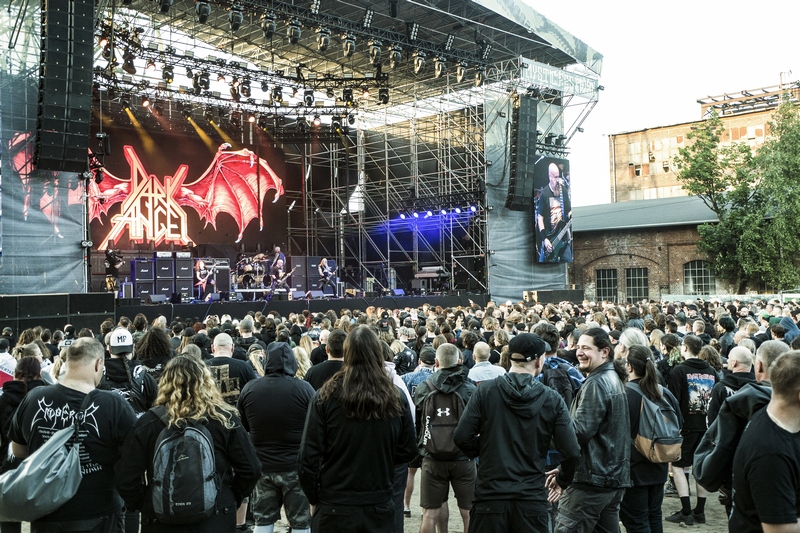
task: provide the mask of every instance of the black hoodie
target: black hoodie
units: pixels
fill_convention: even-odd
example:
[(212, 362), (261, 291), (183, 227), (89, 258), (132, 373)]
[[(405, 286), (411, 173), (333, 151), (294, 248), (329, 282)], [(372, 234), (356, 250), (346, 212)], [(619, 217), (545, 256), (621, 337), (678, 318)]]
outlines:
[(570, 483), (580, 454), (580, 447), (571, 422), (566, 404), (558, 393), (537, 381), (533, 375), (510, 372), (492, 381), (482, 383), (473, 394), (454, 433), (455, 444), (469, 457), (480, 456), (474, 501), (499, 500), (523, 500), (544, 502), (548, 496), (544, 487), (546, 456), (552, 440), (562, 457), (561, 470), (558, 481), (562, 488)]
[(746, 384), (756, 382), (755, 374), (751, 371), (747, 372), (738, 372), (730, 373), (714, 386), (711, 393), (711, 397), (709, 401), (707, 416), (708, 425), (710, 426), (718, 416), (720, 408), (725, 399), (739, 391)]
[(130, 360), (127, 362), (128, 370), (126, 370), (124, 360), (120, 358), (106, 358), (105, 363), (105, 373), (97, 388), (116, 392), (122, 396), (131, 406), (138, 417), (152, 407), (157, 395), (157, 384), (154, 377), (147, 372), (145, 367), (138, 362)]
[(243, 426), (250, 434), (262, 467), (262, 472), (276, 472), (295, 471), (297, 467), (297, 459), (309, 403), (314, 393), (314, 388), (307, 382), (294, 377), (297, 369), (297, 363), (291, 348), (285, 343), (272, 343), (267, 354), (264, 377), (247, 383), (240, 394), (237, 405), (242, 417)]
[(24, 397), (28, 392), (34, 388), (47, 385), (42, 379), (29, 381), (27, 385), (23, 381), (15, 380), (4, 383), (2, 387), (2, 395), (0, 395), (0, 449), (2, 452), (1, 463), (5, 458), (6, 452), (9, 442), (8, 433), (14, 413)]

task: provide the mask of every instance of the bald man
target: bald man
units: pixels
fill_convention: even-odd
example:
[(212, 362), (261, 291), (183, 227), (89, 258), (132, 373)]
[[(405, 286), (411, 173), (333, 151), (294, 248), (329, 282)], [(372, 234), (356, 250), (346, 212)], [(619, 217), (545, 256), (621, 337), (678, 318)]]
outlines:
[(723, 401), (728, 397), (736, 393), (745, 385), (756, 381), (755, 373), (753, 369), (754, 355), (749, 349), (740, 346), (736, 346), (730, 351), (728, 356), (727, 365), (730, 374), (727, 375), (713, 387), (707, 411), (707, 417), (709, 426), (716, 418)]
[(555, 263), (560, 262), (572, 262), (571, 229), (571, 202), (570, 193), (562, 176), (561, 168), (554, 162), (548, 166), (548, 185), (542, 188), (538, 202), (537, 215), (537, 226), (541, 242), (539, 248), (539, 261)]

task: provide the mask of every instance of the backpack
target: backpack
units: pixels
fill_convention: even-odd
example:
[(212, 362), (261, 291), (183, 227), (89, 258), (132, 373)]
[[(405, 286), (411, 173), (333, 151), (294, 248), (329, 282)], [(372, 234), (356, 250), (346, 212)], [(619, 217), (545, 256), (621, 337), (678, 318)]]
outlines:
[(430, 390), (423, 402), (422, 408), (423, 426), (421, 437), (421, 444), (431, 458), (435, 460), (448, 461), (457, 459), (462, 453), (453, 441), (453, 433), (464, 411), (465, 402), (457, 392), (445, 393), (436, 389), (430, 378), (425, 381)]
[(554, 390), (563, 398), (566, 405), (570, 406), (581, 384), (569, 374), (570, 365), (566, 362), (552, 361), (545, 364), (541, 379), (542, 383)]
[(642, 398), (639, 420), (639, 428), (638, 433), (634, 439), (634, 446), (645, 458), (654, 463), (666, 463), (676, 461), (681, 458), (681, 448), (683, 440), (681, 433), (680, 420), (678, 414), (663, 396), (663, 388), (660, 402), (654, 402), (645, 396), (638, 384), (629, 382), (626, 386), (640, 394)]
[(220, 483), (216, 470), (213, 438), (205, 425), (199, 422), (187, 421), (185, 428), (167, 424), (165, 407), (159, 406), (151, 409), (166, 425), (157, 437), (154, 451), (151, 500), (154, 513), (158, 521), (168, 524), (189, 524), (204, 520), (212, 516), (215, 512)]

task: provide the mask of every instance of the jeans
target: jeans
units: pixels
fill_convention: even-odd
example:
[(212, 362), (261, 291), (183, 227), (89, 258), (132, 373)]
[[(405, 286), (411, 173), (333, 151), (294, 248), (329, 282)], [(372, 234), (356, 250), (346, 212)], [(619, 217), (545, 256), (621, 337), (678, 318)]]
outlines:
[(626, 489), (620, 507), (620, 518), (628, 533), (663, 533), (662, 512), (662, 507), (664, 492), (664, 485), (660, 483), (653, 485), (634, 486)]
[(558, 515), (556, 521), (555, 533), (619, 533), (619, 506), (625, 490), (621, 489), (605, 492), (598, 492), (577, 488), (573, 485), (567, 488), (559, 503)]

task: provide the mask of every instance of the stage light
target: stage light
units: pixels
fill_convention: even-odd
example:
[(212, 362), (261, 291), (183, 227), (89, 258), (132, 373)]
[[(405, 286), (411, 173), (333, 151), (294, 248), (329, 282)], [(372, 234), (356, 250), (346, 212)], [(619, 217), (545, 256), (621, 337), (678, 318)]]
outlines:
[(320, 7), (320, 0), (313, 0), (310, 9), (311, 13), (315, 15), (318, 15)]
[(545, 144), (551, 145), (554, 144), (554, 140), (557, 136), (556, 134), (551, 132), (547, 134), (544, 140)]
[(106, 42), (103, 46), (102, 56), (105, 60), (110, 61), (113, 59), (113, 49), (110, 43)]
[(556, 137), (555, 141), (555, 145), (558, 146), (563, 146), (567, 138), (565, 135), (561, 134)]
[(342, 133), (342, 130), (341, 117), (332, 117), (331, 124), (331, 129), (332, 133), (338, 134)]
[(320, 117), (317, 113), (313, 118), (313, 125), (316, 127), (320, 126), (321, 122), (321, 118)]
[(532, 86), (533, 87), (529, 87), (526, 91), (526, 95), (535, 99), (541, 99), (542, 94), (540, 89)]
[(365, 11), (364, 17), (362, 23), (363, 28), (370, 28), (374, 14), (374, 10), (367, 8)]
[(419, 218), (419, 213), (415, 211), (412, 214), (413, 218)]
[(462, 82), (466, 73), (466, 68), (467, 64), (462, 61), (459, 61), (456, 66), (456, 80), (458, 83)]
[(474, 85), (475, 87), (479, 87), (483, 84), (484, 78), (484, 72), (483, 68), (480, 67), (476, 69), (474, 79)]
[(104, 47), (109, 44), (109, 39), (107, 34), (106, 33), (102, 33), (98, 42), (98, 43), (100, 47)]
[(164, 14), (168, 13), (173, 4), (173, 0), (159, 0), (160, 10), (161, 13)]
[(418, 35), (419, 29), (419, 24), (415, 22), (406, 22), (406, 28), (407, 36), (410, 41), (416, 40)]
[(254, 123), (256, 122), (256, 118), (255, 114), (251, 113), (249, 113), (247, 119), (249, 123)]
[(389, 103), (389, 89), (387, 88), (380, 88), (378, 94), (378, 100), (379, 104), (384, 104), (384, 105)]
[(230, 94), (232, 98), (235, 102), (239, 102), (241, 97), (240, 94), (238, 87), (232, 84), (230, 88)]
[(440, 210), (440, 214), (442, 215), (446, 215), (447, 213), (447, 209), (445, 208), (441, 208)]
[(173, 83), (174, 79), (174, 67), (170, 65), (164, 64), (162, 68), (162, 79), (168, 84)]
[(282, 91), (282, 87), (277, 85), (273, 87), (271, 95), (273, 102), (275, 102), (282, 103), (283, 101)]
[(122, 99), (120, 103), (123, 110), (130, 110), (131, 106), (130, 101), (127, 99)]
[(415, 51), (413, 55), (413, 68), (415, 74), (419, 74), (423, 69), (425, 65), (426, 61), (426, 53), (423, 51)]
[(353, 34), (348, 33), (344, 35), (342, 43), (343, 45), (343, 50), (344, 56), (349, 58), (353, 55), (355, 48), (356, 43), (355, 38)]
[(217, 81), (220, 82), (225, 82), (226, 80), (225, 75), (220, 73), (218, 76)]
[(433, 214), (432, 210), (427, 210), (425, 213), (425, 217), (423, 218), (429, 218), (433, 216)]
[(306, 119), (304, 118), (298, 118), (296, 122), (296, 126), (299, 133), (304, 134), (308, 133), (309, 129), (309, 125)]
[(183, 109), (182, 112), (183, 116), (188, 119), (191, 119), (192, 115), (192, 111), (193, 111), (191, 106), (185, 104)]
[(353, 92), (352, 88), (344, 88), (342, 94), (342, 99), (347, 107), (351, 107), (355, 104), (353, 96)]
[(366, 100), (367, 99), (368, 99), (370, 95), (369, 92), (369, 88), (366, 86), (365, 85), (362, 89), (362, 99)]
[(389, 53), (389, 63), (391, 69), (395, 69), (399, 66), (402, 61), (402, 48), (398, 45), (391, 45)]
[(233, 76), (231, 83), (232, 88), (233, 87), (237, 87), (238, 88), (240, 84), (240, 82), (237, 76)]
[(330, 44), (330, 37), (331, 33), (329, 29), (321, 27), (317, 31), (317, 38), (316, 36), (317, 46), (319, 51), (323, 51), (327, 50)]
[(123, 65), (122, 67), (123, 71), (131, 75), (136, 75), (137, 70), (134, 64), (134, 60), (136, 59), (134, 54), (127, 49), (123, 56)]
[(276, 18), (274, 13), (270, 12), (266, 14), (264, 19), (262, 23), (262, 28), (264, 36), (267, 40), (271, 39), (277, 30)]
[(147, 108), (149, 107), (151, 102), (150, 102), (149, 98), (145, 96), (143, 98), (141, 103), (142, 107)]
[(246, 98), (250, 98), (252, 93), (251, 87), (251, 83), (249, 78), (244, 78), (240, 86), (240, 92), (242, 96)]
[(268, 81), (262, 81), (260, 85), (261, 91), (265, 93), (269, 91), (269, 86), (267, 82)]
[(292, 97), (295, 98), (297, 97), (298, 92), (298, 88), (295, 86), (293, 86), (292, 89)]
[(186, 77), (190, 79), (192, 79), (194, 73), (191, 67), (187, 67), (186, 70)]
[(399, 219), (405, 220), (406, 218), (406, 214), (404, 213), (400, 213), (399, 217), (401, 218)]
[(475, 212), (477, 211), (477, 206), (473, 205), (470, 205), (469, 210), (474, 213)]
[(452, 34), (448, 34), (446, 39), (445, 46), (444, 45), (445, 50), (449, 52), (452, 49), (455, 36)]
[(314, 101), (314, 94), (313, 89), (305, 89), (304, 92), (303, 100), (305, 105), (309, 107), (313, 105)]
[(446, 70), (446, 59), (442, 57), (435, 57), (434, 60), (434, 77), (439, 78), (443, 75)]
[(332, 88), (328, 88), (326, 91), (326, 97), (329, 98), (335, 98), (335, 94), (333, 89)]
[(210, 84), (209, 73), (206, 71), (202, 71), (198, 77), (198, 81), (199, 87), (203, 90), (209, 90)]
[(300, 22), (298, 19), (292, 18), (289, 23), (287, 27), (287, 36), (289, 40), (290, 44), (294, 45), (298, 43), (302, 35), (302, 27)]
[(207, 108), (204, 112), (204, 119), (209, 123), (213, 123), (214, 121), (214, 114), (212, 110), (213, 109)]
[(265, 131), (267, 130), (268, 126), (268, 116), (264, 114), (260, 114), (257, 121), (257, 126), (261, 129)]
[(600, 85), (599, 84), (597, 88), (599, 91), (603, 91), (605, 89), (604, 86)]
[(230, 119), (230, 125), (237, 129), (241, 127), (241, 123), (242, 115), (240, 111), (232, 111), (231, 114)]
[(201, 0), (196, 1), (195, 9), (197, 17), (198, 22), (202, 24), (206, 23), (211, 13), (211, 5), (209, 2)]
[(492, 50), (492, 44), (488, 43), (482, 40), (478, 43), (481, 50), (481, 60), (488, 61), (490, 55)]
[(148, 60), (146, 63), (146, 68), (144, 69), (148, 72), (151, 72), (155, 70), (155, 62), (152, 60)]
[(348, 124), (353, 125), (356, 123), (356, 118), (354, 114), (349, 114), (347, 118), (348, 122)]
[(240, 28), (243, 21), (243, 9), (239, 4), (234, 4), (229, 12), (228, 20), (231, 32), (237, 32)]
[(372, 65), (376, 65), (380, 63), (382, 51), (382, 42), (379, 40), (374, 40), (369, 43), (369, 54)]
[(155, 116), (160, 118), (163, 114), (163, 107), (159, 102), (155, 102), (150, 108), (151, 113)]
[(454, 211), (456, 214), (460, 214), (462, 211), (460, 207), (456, 207), (455, 206)]

